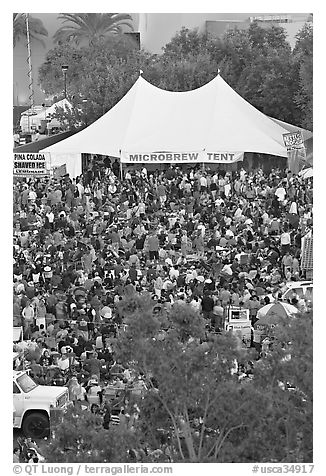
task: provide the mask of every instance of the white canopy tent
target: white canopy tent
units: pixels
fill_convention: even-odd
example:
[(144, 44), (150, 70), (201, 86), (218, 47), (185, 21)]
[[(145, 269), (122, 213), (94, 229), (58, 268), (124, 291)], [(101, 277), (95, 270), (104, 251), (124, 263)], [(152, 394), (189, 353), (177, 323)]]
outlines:
[[(40, 113), (36, 114), (31, 114), (31, 109), (25, 112), (21, 115), (20, 126), (23, 131), (29, 131), (29, 126), (35, 126), (37, 130), (42, 123), (42, 121), (49, 119), (51, 115), (56, 113), (57, 108), (70, 109), (73, 107), (68, 100), (65, 98), (48, 107), (44, 107)], [(57, 127), (60, 126), (60, 122), (52, 118), (51, 122), (53, 127)]]
[(197, 89), (185, 92), (172, 92), (160, 89), (147, 82), (141, 75), (123, 98), (108, 112), (88, 127), (75, 135), (44, 149), (51, 154), (51, 164), (58, 166), (65, 163), (69, 174), (73, 177), (81, 174), (81, 153), (99, 154), (120, 157), (122, 163), (148, 163), (199, 162), (230, 163), (243, 159), (244, 152), (255, 152), (287, 157), (282, 135), (289, 131), (256, 109), (240, 96), (219, 75), (207, 84)]

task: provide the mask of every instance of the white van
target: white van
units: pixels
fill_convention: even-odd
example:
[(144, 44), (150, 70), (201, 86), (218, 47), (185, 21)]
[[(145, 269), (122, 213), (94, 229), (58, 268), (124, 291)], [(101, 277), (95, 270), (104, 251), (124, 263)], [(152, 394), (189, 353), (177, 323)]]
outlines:
[[(293, 297), (297, 297), (297, 299), (305, 299), (312, 302), (313, 300), (313, 281), (290, 281), (285, 284), (285, 289), (282, 294), (281, 298), (278, 299), (285, 302), (291, 301)], [(269, 297), (271, 303), (277, 299), (278, 292), (276, 293), (266, 295)]]
[(297, 299), (304, 299), (309, 301), (313, 301), (313, 281), (293, 281), (286, 283), (287, 290), (283, 293), (282, 297), (282, 301), (291, 301), (293, 297), (297, 297)]

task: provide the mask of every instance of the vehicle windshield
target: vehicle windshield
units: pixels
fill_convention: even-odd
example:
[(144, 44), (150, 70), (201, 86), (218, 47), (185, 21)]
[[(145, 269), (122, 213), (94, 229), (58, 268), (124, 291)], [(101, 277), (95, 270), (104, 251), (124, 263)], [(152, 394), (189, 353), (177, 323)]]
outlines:
[(24, 374), (17, 378), (17, 383), (24, 393), (27, 393), (31, 391), (38, 386), (28, 374)]

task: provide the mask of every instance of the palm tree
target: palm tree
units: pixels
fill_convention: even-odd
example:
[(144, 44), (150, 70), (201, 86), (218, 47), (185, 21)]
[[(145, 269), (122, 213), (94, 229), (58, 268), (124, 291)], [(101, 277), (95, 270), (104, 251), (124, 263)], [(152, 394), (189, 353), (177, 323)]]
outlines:
[(59, 44), (64, 42), (73, 41), (77, 46), (84, 39), (88, 40), (89, 45), (97, 41), (102, 41), (110, 34), (115, 34), (122, 33), (123, 29), (122, 26), (128, 26), (133, 32), (132, 18), (129, 14), (113, 13), (61, 13), (57, 18), (63, 20), (63, 23), (68, 23), (68, 25), (62, 27), (57, 30), (53, 38), (55, 42)]
[[(26, 39), (26, 21), (24, 13), (13, 13), (13, 46), (15, 47), (18, 42), (19, 42), (21, 38)], [(40, 19), (29, 16), (29, 30), (30, 38), (39, 42), (44, 46), (45, 46), (43, 39), (39, 36), (48, 36), (48, 32)]]

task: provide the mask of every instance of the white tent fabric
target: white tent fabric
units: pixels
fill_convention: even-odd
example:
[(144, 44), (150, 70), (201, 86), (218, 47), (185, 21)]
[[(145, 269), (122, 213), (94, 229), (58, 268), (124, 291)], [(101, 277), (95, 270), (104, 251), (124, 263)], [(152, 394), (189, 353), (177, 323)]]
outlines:
[[(22, 129), (28, 131), (29, 125), (34, 126), (37, 128), (41, 125), (42, 121), (49, 117), (50, 115), (55, 113), (57, 108), (67, 108), (72, 109), (72, 106), (68, 100), (65, 98), (50, 106), (43, 109), (38, 114), (30, 115), (28, 120), (28, 114), (30, 109), (21, 115), (20, 125)], [(61, 125), (58, 121), (53, 119), (51, 122), (53, 127)]]
[(44, 112), (40, 113), (33, 117), (36, 118), (44, 119), (45, 115), (47, 116), (55, 113), (57, 108), (62, 108), (66, 109), (66, 108), (70, 109), (73, 107), (72, 106), (69, 101), (65, 98), (61, 100), (46, 108)]
[[(239, 160), (239, 156), (245, 152), (255, 152), (287, 157), (282, 135), (288, 131), (252, 106), (240, 96), (219, 75), (207, 84), (195, 90), (184, 92), (170, 92), (153, 86), (140, 76), (133, 86), (121, 100), (108, 112), (88, 127), (75, 135), (45, 149), (44, 152), (50, 152), (53, 165), (67, 164), (67, 171), (77, 173), (81, 168), (81, 159), (78, 166), (72, 164), (77, 154), (87, 153), (108, 155), (118, 157), (123, 157), (123, 161), (130, 162), (127, 154), (137, 154), (140, 162), (150, 161), (148, 157), (150, 153), (165, 152), (186, 155), (178, 160), (193, 161), (185, 154), (198, 153), (198, 162), (218, 161), (223, 163), (230, 161)], [(226, 154), (235, 154), (231, 160), (225, 159)], [(162, 158), (162, 162), (169, 161)], [(69, 160), (68, 154), (72, 154)]]
[(21, 340), (22, 340), (23, 332), (23, 328), (21, 327), (13, 327), (13, 342), (17, 342)]
[(313, 168), (311, 167), (309, 168), (307, 168), (300, 171), (298, 175), (304, 179), (307, 179), (313, 177)]

